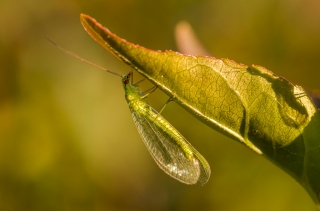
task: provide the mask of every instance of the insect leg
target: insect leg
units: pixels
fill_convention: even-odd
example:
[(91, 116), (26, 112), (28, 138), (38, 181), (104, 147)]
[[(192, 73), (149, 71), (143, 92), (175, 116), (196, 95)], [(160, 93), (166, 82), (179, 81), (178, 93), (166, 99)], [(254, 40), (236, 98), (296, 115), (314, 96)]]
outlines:
[(169, 102), (174, 101), (172, 100), (176, 97), (173, 96), (172, 95), (162, 107), (158, 113), (158, 114), (162, 114), (161, 113)]
[(140, 83), (146, 79), (142, 79), (137, 82), (132, 85), (135, 86), (139, 84)]
[(130, 71), (131, 75), (131, 82), (130, 80), (131, 85), (136, 86), (140, 83), (146, 79), (142, 79), (135, 83), (133, 83), (133, 71)]
[(141, 97), (142, 99), (146, 98), (149, 94), (153, 93), (158, 87), (158, 85), (156, 86), (151, 88), (147, 90), (140, 94), (143, 96)]

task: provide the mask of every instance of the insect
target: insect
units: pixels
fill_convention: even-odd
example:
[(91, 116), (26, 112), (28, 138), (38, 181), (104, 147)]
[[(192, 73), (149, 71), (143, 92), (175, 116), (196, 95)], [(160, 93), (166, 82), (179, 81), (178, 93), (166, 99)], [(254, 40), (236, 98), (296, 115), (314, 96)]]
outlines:
[(64, 52), (82, 61), (120, 77), (125, 93), (125, 98), (127, 102), (135, 124), (140, 135), (150, 154), (161, 169), (170, 176), (183, 183), (193, 185), (191, 184), (204, 185), (209, 180), (211, 172), (209, 164), (206, 160), (164, 117), (160, 114), (163, 109), (159, 113), (149, 105), (149, 103), (145, 100), (150, 93), (154, 91), (156, 87), (152, 90), (146, 93), (141, 93), (137, 84), (132, 84), (132, 71), (125, 75), (120, 74), (104, 68), (90, 62), (69, 51), (64, 49), (52, 41), (46, 38), (48, 40)]

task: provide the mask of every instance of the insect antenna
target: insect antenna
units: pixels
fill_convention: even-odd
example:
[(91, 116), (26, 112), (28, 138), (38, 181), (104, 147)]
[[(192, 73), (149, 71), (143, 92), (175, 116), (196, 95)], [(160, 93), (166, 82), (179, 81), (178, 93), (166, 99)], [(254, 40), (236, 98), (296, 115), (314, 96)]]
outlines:
[(97, 68), (108, 72), (112, 74), (116, 75), (120, 77), (122, 77), (122, 75), (116, 72), (114, 72), (105, 68), (102, 67), (83, 58), (74, 53), (63, 48), (48, 38), (47, 37), (43, 37), (47, 40), (57, 47), (57, 48), (61, 50), (67, 54), (83, 62), (93, 66)]

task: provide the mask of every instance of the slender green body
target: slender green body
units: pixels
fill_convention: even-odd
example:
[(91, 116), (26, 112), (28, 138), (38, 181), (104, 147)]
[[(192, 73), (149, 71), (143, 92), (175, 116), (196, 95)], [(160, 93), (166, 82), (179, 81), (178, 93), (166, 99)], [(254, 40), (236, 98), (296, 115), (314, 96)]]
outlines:
[(147, 95), (142, 96), (138, 87), (131, 84), (130, 80), (132, 73), (131, 71), (129, 74), (122, 76), (122, 81), (125, 92), (125, 97), (128, 103), (133, 119), (140, 134), (147, 148), (159, 167), (169, 175), (183, 183), (203, 185), (207, 182), (210, 177), (210, 167), (208, 163), (202, 155), (163, 117), (152, 108), (144, 99)]

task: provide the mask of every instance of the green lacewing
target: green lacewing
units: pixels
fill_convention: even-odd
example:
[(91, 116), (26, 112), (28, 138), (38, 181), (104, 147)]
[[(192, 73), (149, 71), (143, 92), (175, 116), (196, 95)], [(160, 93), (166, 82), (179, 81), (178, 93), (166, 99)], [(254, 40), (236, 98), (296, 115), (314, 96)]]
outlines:
[(125, 96), (135, 124), (140, 135), (151, 155), (160, 168), (167, 174), (181, 182), (188, 184), (196, 184), (203, 185), (208, 181), (211, 172), (209, 164), (205, 159), (170, 123), (149, 105), (145, 98), (149, 94), (143, 95), (139, 92), (139, 87), (129, 82), (132, 75), (132, 71), (129, 74), (122, 76), (122, 82), (125, 92)]
[(152, 91), (145, 94), (140, 92), (137, 84), (132, 84), (132, 71), (125, 75), (120, 74), (99, 66), (84, 59), (73, 53), (62, 48), (52, 41), (47, 39), (60, 49), (70, 55), (82, 61), (120, 77), (125, 93), (125, 98), (127, 102), (135, 124), (140, 135), (150, 154), (161, 169), (170, 176), (183, 183), (193, 185), (191, 184), (204, 185), (209, 180), (211, 172), (209, 164), (206, 160), (169, 122), (154, 109), (149, 104), (145, 99)]

